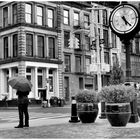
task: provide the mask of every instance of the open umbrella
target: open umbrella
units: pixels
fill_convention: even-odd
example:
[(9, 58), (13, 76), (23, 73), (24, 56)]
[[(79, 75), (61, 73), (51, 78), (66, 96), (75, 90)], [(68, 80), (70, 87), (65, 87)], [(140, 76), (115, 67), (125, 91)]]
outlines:
[(8, 81), (8, 83), (12, 88), (22, 92), (31, 91), (32, 85), (30, 81), (26, 78), (23, 76), (19, 76), (17, 77), (11, 77)]

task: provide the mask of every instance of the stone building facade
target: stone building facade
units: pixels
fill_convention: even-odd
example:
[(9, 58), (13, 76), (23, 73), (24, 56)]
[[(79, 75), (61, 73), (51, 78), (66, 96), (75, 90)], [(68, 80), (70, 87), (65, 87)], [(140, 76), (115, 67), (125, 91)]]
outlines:
[[(125, 73), (125, 50), (118, 37), (110, 30), (108, 22), (109, 16), (112, 9), (110, 7), (96, 3), (86, 2), (67, 2), (59, 1), (55, 2), (41, 1), (43, 2), (32, 1), (26, 2), (15, 1), (11, 2), (1, 2), (0, 5), (0, 101), (3, 97), (2, 93), (9, 93), (8, 100), (12, 100), (17, 98), (16, 91), (9, 86), (7, 82), (10, 77), (21, 75), (25, 76), (32, 82), (33, 86), (32, 90), (29, 96), (30, 99), (39, 100), (41, 99), (41, 94), (40, 90), (46, 90), (45, 98), (49, 100), (51, 96), (63, 97), (66, 101), (70, 101), (72, 96), (76, 94), (79, 89), (85, 89), (83, 88), (99, 90), (103, 86), (108, 85), (111, 70), (113, 65), (118, 61)], [(131, 56), (132, 66), (132, 76), (134, 80), (139, 80), (139, 62), (140, 62), (138, 53), (139, 43), (139, 36), (133, 40), (132, 50), (133, 52)], [(103, 10), (95, 10), (93, 13), (90, 8), (93, 6), (105, 9)], [(100, 43), (103, 39), (104, 43)]]
[(0, 52), (0, 101), (3, 98), (2, 93), (9, 93), (8, 100), (12, 100), (17, 98), (16, 94), (16, 90), (12, 89), (7, 83), (9, 78), (15, 76), (19, 75), (26, 76), (32, 83), (33, 87), (31, 93), (29, 94), (29, 98), (37, 100), (41, 100), (41, 92), (38, 92), (43, 89), (47, 91), (45, 98), (49, 99), (51, 96), (55, 96), (62, 97), (62, 76), (61, 72), (62, 67), (61, 46), (61, 42), (59, 41), (61, 38), (60, 34), (59, 21), (57, 16), (59, 12), (59, 8), (57, 4), (49, 2), (37, 2), (33, 1), (25, 2), (21, 2), (15, 1), (17, 2), (4, 2), (0, 3), (0, 47), (1, 51)]

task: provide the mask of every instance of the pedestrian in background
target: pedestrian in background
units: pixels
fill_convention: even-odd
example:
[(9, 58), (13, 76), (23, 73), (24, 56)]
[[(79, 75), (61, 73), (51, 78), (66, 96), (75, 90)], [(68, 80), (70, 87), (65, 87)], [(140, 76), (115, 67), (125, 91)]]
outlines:
[[(29, 127), (29, 115), (28, 110), (29, 98), (28, 100), (29, 91), (23, 92), (19, 91), (18, 90), (16, 94), (18, 97), (17, 103), (18, 105), (19, 118), (19, 122), (18, 126), (15, 126), (15, 128), (18, 128)], [(24, 124), (23, 118), (25, 118), (25, 122)]]

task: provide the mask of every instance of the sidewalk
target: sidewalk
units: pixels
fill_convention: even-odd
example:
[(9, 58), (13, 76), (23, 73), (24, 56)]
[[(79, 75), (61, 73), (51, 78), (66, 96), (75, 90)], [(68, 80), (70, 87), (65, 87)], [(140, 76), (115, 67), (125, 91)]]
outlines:
[(10, 123), (1, 124), (0, 127), (0, 138), (66, 138), (66, 139), (70, 138), (74, 138), (74, 139), (78, 138), (82, 138), (86, 139), (91, 138), (89, 139), (104, 138), (140, 138), (140, 122), (134, 123), (128, 123), (126, 127), (112, 127), (109, 123), (107, 119), (101, 119), (97, 118), (95, 122), (96, 123), (90, 123), (84, 124), (80, 122), (78, 123), (69, 123), (69, 121), (70, 117), (68, 116), (63, 118), (45, 119), (46, 118), (41, 119), (31, 120), (30, 122), (30, 126), (29, 128), (25, 128), (15, 129), (14, 126), (18, 124), (16, 123)]
[[(42, 109), (44, 110), (48, 112), (48, 110), (52, 110), (56, 111), (63, 110), (67, 110), (68, 113), (69, 111), (69, 115), (67, 114), (62, 117), (56, 117), (54, 114), (54, 117), (50, 118), (39, 118), (30, 120), (30, 127), (28, 128), (23, 128), (17, 129), (13, 127), (17, 125), (17, 122), (8, 123), (4, 123), (4, 122), (0, 124), (0, 139), (3, 138), (40, 138), (38, 139), (46, 138), (46, 139), (50, 138), (54, 138), (54, 139), (58, 138), (62, 138), (69, 139), (69, 138), (76, 139), (81, 139), (79, 138), (86, 139), (97, 139), (102, 138), (100, 139), (120, 138), (118, 139), (127, 138), (131, 138), (135, 139), (136, 138), (140, 138), (140, 118), (138, 123), (129, 123), (124, 127), (112, 127), (108, 121), (107, 119), (99, 119), (100, 113), (95, 122), (96, 123), (87, 123), (85, 124), (80, 122), (78, 123), (68, 123), (71, 118), (69, 110), (70, 110), (70, 106), (65, 106), (63, 107)], [(40, 107), (34, 107), (35, 111), (41, 109)], [(30, 108), (31, 110), (34, 108)]]

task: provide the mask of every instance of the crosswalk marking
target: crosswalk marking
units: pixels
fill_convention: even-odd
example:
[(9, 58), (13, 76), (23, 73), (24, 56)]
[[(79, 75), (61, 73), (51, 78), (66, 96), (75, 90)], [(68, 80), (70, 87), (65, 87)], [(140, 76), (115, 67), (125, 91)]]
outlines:
[[(29, 118), (30, 120), (37, 119), (46, 118), (50, 119), (57, 118), (68, 117), (69, 116), (68, 112), (67, 114), (57, 113), (42, 113), (30, 112), (29, 114)], [(0, 112), (0, 121), (6, 121), (11, 122), (20, 120), (19, 119), (18, 112)]]

